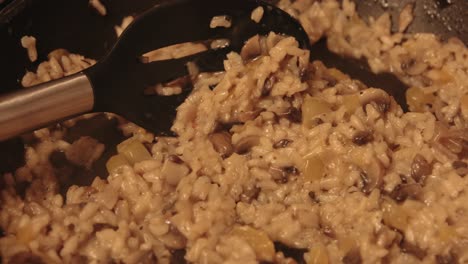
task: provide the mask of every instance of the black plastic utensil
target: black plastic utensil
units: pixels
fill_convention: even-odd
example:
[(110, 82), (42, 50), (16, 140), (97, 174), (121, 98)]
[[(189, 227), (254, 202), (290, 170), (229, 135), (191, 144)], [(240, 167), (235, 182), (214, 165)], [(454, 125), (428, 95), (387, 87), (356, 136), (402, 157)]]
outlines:
[[(156, 6), (139, 16), (124, 32), (109, 54), (95, 65), (77, 74), (0, 97), (0, 141), (52, 122), (89, 111), (116, 113), (141, 126), (158, 134), (168, 134), (175, 115), (176, 106), (183, 102), (190, 91), (184, 91), (181, 95), (167, 97), (163, 96), (148, 96), (143, 93), (144, 89), (152, 85), (187, 75), (186, 62), (193, 61), (203, 70), (221, 70), (223, 60), (228, 52), (240, 50), (246, 40), (256, 34), (266, 34), (271, 31), (296, 37), (302, 48), (309, 48), (308, 37), (298, 22), (283, 11), (267, 3), (260, 1), (178, 0)], [(142, 55), (150, 51), (175, 44), (211, 40), (228, 38), (230, 45), (225, 48), (208, 51), (179, 59), (142, 63), (140, 59)], [(211, 18), (222, 15), (228, 16), (231, 21), (231, 28), (210, 28)], [(259, 6), (263, 6), (264, 14), (259, 24), (249, 18), (252, 11)]]

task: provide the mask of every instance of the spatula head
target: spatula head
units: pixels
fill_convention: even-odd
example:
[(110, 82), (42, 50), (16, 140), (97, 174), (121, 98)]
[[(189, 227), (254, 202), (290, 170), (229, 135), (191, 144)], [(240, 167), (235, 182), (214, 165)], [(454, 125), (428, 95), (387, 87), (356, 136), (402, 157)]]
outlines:
[[(157, 134), (170, 134), (170, 128), (175, 116), (176, 109), (184, 100), (189, 93), (189, 88), (176, 96), (152, 96), (144, 95), (143, 90), (149, 86), (187, 75), (186, 63), (190, 61), (205, 61), (204, 65), (199, 65), (204, 70), (222, 70), (222, 63), (227, 53), (231, 51), (239, 51), (246, 40), (257, 34), (265, 35), (271, 31), (296, 37), (301, 47), (309, 49), (309, 41), (307, 35), (299, 23), (283, 11), (271, 5), (261, 1), (245, 0), (177, 0), (156, 6), (141, 15), (126, 29), (108, 56), (86, 72), (92, 81), (95, 92), (95, 111), (104, 111), (116, 113)], [(184, 58), (146, 63), (142, 63), (139, 59), (144, 53), (157, 49), (176, 44), (190, 42), (196, 42), (215, 39), (228, 39), (230, 44), (227, 48), (211, 50)], [(215, 28), (209, 28), (213, 16), (227, 15), (231, 19), (231, 26), (227, 28), (221, 27)], [(251, 12), (259, 6), (263, 6), (264, 14), (259, 24), (251, 20)]]

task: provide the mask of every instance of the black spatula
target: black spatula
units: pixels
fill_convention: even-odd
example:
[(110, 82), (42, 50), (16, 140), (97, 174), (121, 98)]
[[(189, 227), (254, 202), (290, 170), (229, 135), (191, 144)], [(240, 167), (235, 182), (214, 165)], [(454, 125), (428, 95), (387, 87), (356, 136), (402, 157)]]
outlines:
[[(216, 0), (177, 0), (170, 3), (157, 6), (149, 10), (137, 18), (125, 31), (109, 54), (95, 65), (79, 73), (60, 79), (25, 89), (15, 93), (0, 97), (0, 141), (27, 131), (39, 128), (49, 123), (87, 112), (110, 112), (118, 114), (139, 125), (158, 134), (168, 134), (173, 120), (176, 108), (186, 97), (190, 91), (186, 91), (176, 96), (149, 96), (144, 94), (144, 90), (149, 86), (187, 75), (186, 62), (193, 61), (204, 70), (221, 70), (225, 55), (231, 51), (239, 51), (247, 39), (257, 34), (266, 34), (271, 31), (296, 37), (302, 48), (309, 48), (308, 37), (298, 22), (280, 9), (261, 1), (239, 0), (224, 1)], [(179, 59), (142, 63), (140, 59), (142, 55), (150, 51), (175, 44), (211, 40), (228, 38), (230, 45), (225, 48), (207, 51)], [(231, 19), (231, 28), (210, 28), (211, 18), (224, 14)], [(265, 11), (260, 23), (255, 23), (250, 17), (253, 10), (261, 5)]]

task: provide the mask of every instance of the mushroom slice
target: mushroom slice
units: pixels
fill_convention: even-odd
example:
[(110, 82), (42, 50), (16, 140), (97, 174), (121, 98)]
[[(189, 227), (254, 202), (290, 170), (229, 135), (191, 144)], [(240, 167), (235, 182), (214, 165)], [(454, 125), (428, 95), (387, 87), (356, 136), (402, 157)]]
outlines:
[(285, 148), (290, 145), (293, 141), (289, 139), (282, 139), (273, 144), (273, 147), (274, 149)]
[(342, 262), (345, 264), (355, 264), (362, 263), (362, 257), (358, 248), (354, 248), (347, 252), (346, 255), (343, 257)]
[(243, 60), (245, 61), (249, 61), (254, 59), (262, 54), (262, 52), (259, 35), (258, 34), (247, 40), (247, 41), (243, 47), (242, 48), (240, 54)]
[(413, 184), (403, 184), (399, 185), (390, 193), (390, 197), (396, 201), (398, 202), (402, 202), (409, 198), (414, 199), (420, 199), (422, 194), (422, 189), (421, 185), (416, 183), (411, 183)]
[(359, 131), (354, 134), (352, 138), (352, 142), (357, 145), (360, 146), (364, 145), (373, 141), (374, 140), (373, 135), (371, 131), (363, 130), (365, 131)]
[(390, 109), (391, 103), (391, 97), (384, 91), (380, 89), (373, 88), (369, 88), (361, 92), (359, 100), (364, 109), (367, 104), (371, 104), (381, 113), (385, 113)]
[(379, 188), (382, 185), (384, 172), (383, 169), (382, 165), (377, 161), (373, 161), (366, 165), (361, 168), (363, 170), (360, 175), (363, 185), (361, 189), (363, 193), (368, 194), (370, 194), (375, 188)]
[(431, 174), (432, 172), (432, 164), (428, 163), (426, 159), (422, 156), (422, 155), (418, 154), (414, 157), (411, 167), (411, 175), (414, 180), (418, 183), (423, 184), (427, 176)]
[(299, 170), (295, 167), (294, 166), (280, 167), (281, 168), (277, 167), (272, 166), (271, 168), (270, 166), (269, 172), (275, 182), (280, 183), (287, 183), (290, 175), (297, 175), (299, 174)]
[(468, 164), (465, 162), (459, 160), (452, 162), (452, 167), (456, 170), (457, 174), (463, 177), (467, 175), (468, 173)]
[(405, 239), (402, 239), (404, 240), (400, 243), (400, 247), (402, 251), (402, 252), (413, 255), (414, 256), (420, 260), (422, 260), (426, 257), (427, 253), (424, 249), (420, 248), (417, 244), (414, 244), (410, 242)]
[(251, 136), (247, 136), (239, 140), (234, 146), (234, 150), (236, 153), (241, 155), (250, 152), (251, 148), (254, 146), (258, 145), (260, 142), (260, 137), (255, 135), (249, 135)]
[(223, 158), (229, 157), (233, 152), (234, 148), (231, 142), (231, 136), (228, 132), (224, 131), (223, 132), (219, 132), (211, 134), (209, 137), (210, 142), (212, 143), (213, 147), (217, 153), (218, 152)]

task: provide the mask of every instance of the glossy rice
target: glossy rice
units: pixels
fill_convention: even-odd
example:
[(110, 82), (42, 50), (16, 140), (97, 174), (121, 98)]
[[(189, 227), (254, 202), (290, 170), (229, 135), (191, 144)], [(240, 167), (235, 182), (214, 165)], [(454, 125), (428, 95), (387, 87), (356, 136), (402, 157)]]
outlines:
[[(329, 48), (338, 53), (367, 60), (374, 72), (391, 72), (411, 87), (406, 94), (410, 111), (405, 114), (392, 97), (382, 90), (364, 84), (333, 68), (327, 68), (319, 61), (308, 62), (309, 51), (301, 50), (294, 38), (272, 34), (249, 41), (241, 54), (230, 53), (224, 63), (225, 71), (217, 73), (199, 73), (193, 81), (194, 91), (179, 108), (172, 129), (178, 137), (156, 137), (131, 123), (122, 124), (121, 129), (132, 138), (120, 147), (144, 143), (152, 153), (134, 164), (114, 167), (105, 179), (97, 177), (90, 186), (71, 186), (63, 197), (58, 191), (60, 182), (48, 157), (57, 150), (68, 153), (80, 143), (65, 141), (60, 133), (45, 128), (34, 133), (41, 143), (26, 148), (26, 165), (3, 176), (5, 188), (1, 191), (0, 224), (5, 234), (0, 239), (0, 253), (5, 263), (26, 263), (33, 260), (42, 263), (178, 263), (320, 263), (463, 263), (468, 262), (468, 137), (468, 86), (467, 81), (468, 51), (461, 41), (454, 39), (442, 42), (432, 34), (406, 35), (410, 7), (400, 20), (405, 26), (397, 33), (390, 33), (390, 17), (385, 14), (366, 23), (357, 16), (354, 3), (346, 0), (340, 4), (334, 0), (280, 1), (279, 6), (300, 20), (313, 43), (326, 35)], [(37, 73), (28, 73), (22, 81), (25, 86), (57, 78), (83, 68), (91, 60), (69, 53), (62, 53), (60, 57), (52, 56), (38, 68)], [(28, 187), (23, 197), (17, 190), (26, 183)], [(100, 144), (89, 139), (81, 139), (92, 144)]]

